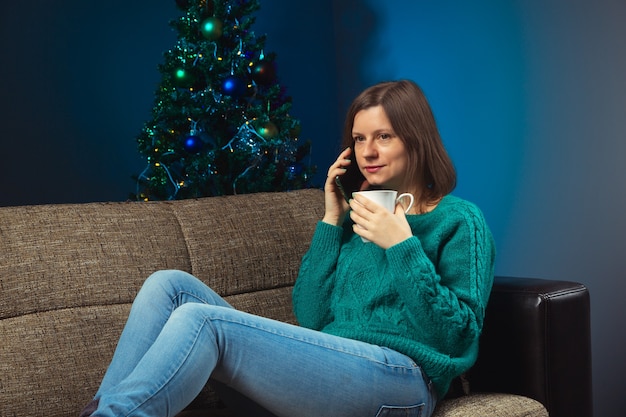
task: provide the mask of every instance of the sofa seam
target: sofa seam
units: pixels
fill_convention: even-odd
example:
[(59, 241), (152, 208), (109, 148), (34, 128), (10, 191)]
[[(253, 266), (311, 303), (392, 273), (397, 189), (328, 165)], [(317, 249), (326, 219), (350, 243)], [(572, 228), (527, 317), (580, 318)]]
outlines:
[(106, 307), (120, 305), (132, 305), (133, 301), (129, 300), (130, 301), (125, 301), (105, 303), (79, 304), (54, 308), (50, 308), (42, 310), (34, 310), (26, 311), (16, 314), (5, 316), (0, 319), (1, 321), (31, 316), (35, 316), (35, 315), (68, 310), (87, 309), (93, 307)]
[(190, 269), (189, 273), (195, 276), (194, 271), (195, 273), (194, 263), (192, 259), (190, 245), (189, 247), (188, 237), (184, 230), (177, 210), (175, 205), (178, 204), (174, 201), (169, 201), (168, 203), (169, 209), (175, 219), (178, 226), (179, 231), (183, 239), (187, 255), (187, 259), (189, 268)]

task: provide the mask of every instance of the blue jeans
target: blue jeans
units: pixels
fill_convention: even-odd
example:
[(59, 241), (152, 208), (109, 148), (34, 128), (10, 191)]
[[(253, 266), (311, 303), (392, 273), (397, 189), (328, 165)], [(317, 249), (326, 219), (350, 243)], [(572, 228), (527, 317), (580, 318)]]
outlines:
[(100, 404), (92, 416), (174, 416), (194, 399), (210, 378), (232, 388), (276, 415), (285, 417), (354, 416), (430, 416), (436, 401), (433, 387), (411, 358), (386, 348), (338, 337), (238, 311), (202, 282), (185, 272), (169, 270), (157, 272), (147, 279), (134, 302), (111, 363), (96, 395)]

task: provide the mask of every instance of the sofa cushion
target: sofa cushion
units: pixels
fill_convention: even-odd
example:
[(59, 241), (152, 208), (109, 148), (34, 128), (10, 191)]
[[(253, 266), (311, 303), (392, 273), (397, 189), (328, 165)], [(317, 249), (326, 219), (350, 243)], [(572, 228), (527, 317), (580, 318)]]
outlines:
[(92, 203), (86, 204), (48, 205), (21, 207), (5, 207), (0, 210), (0, 285), (0, 320), (32, 313), (96, 305), (130, 303), (145, 278), (157, 269), (172, 268), (190, 270), (191, 264), (183, 233), (168, 204), (126, 203)]
[[(269, 193), (175, 201), (142, 203), (134, 202), (67, 204), (0, 208), (0, 379), (0, 414), (21, 417), (39, 415), (44, 408), (48, 417), (59, 417), (76, 414), (93, 396), (110, 360), (134, 297), (148, 275), (159, 269), (180, 269), (194, 274), (224, 296), (239, 309), (293, 323), (289, 291), (296, 278), (300, 260), (309, 245), (316, 223), (323, 215), (323, 194), (321, 190), (308, 189), (284, 193)], [(195, 402), (204, 408), (215, 406), (216, 398), (208, 386)]]
[(308, 189), (285, 193), (261, 193), (253, 195), (224, 196), (192, 200), (170, 205), (183, 236), (191, 264), (191, 272), (220, 294), (225, 296), (294, 285), (301, 259), (308, 248), (317, 222), (323, 217), (323, 194), (320, 190)]
[(432, 417), (542, 417), (548, 417), (548, 413), (542, 404), (537, 401), (526, 397), (509, 394), (491, 393), (478, 393), (470, 395), (462, 396), (457, 398), (444, 400), (439, 403)]
[(97, 382), (101, 380), (130, 308), (130, 304), (90, 306), (33, 313), (0, 320), (0, 333), (3, 339), (0, 348), (0, 415), (21, 417), (39, 415), (56, 416), (78, 415), (81, 406), (91, 399), (97, 388)]

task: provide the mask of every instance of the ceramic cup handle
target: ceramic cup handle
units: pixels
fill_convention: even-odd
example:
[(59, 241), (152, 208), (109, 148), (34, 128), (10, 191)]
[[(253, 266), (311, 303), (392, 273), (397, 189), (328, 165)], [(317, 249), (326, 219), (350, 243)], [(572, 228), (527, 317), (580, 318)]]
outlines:
[(413, 206), (414, 202), (414, 197), (412, 194), (408, 193), (404, 193), (400, 195), (399, 195), (396, 200), (396, 204), (398, 203), (405, 197), (409, 198), (410, 201), (408, 206), (405, 210), (405, 214), (409, 212)]

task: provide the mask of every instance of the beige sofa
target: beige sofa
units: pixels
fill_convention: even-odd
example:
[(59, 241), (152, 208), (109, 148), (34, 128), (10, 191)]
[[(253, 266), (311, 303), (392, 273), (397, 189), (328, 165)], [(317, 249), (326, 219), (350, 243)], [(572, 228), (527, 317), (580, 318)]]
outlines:
[[(23, 417), (43, 416), (60, 417), (76, 415), (94, 393), (110, 359), (133, 299), (145, 278), (156, 270), (170, 268), (188, 271), (203, 280), (239, 309), (293, 323), (290, 295), (302, 254), (306, 251), (316, 223), (323, 214), (323, 191), (314, 189), (280, 193), (269, 193), (166, 202), (135, 202), (0, 207), (0, 416)], [(484, 354), (479, 361), (485, 362), (467, 375), (472, 394), (443, 400), (435, 416), (546, 416), (546, 407), (553, 416), (590, 416), (590, 373), (588, 319), (588, 292), (581, 284), (538, 280), (516, 280), (497, 278), (493, 297), (500, 310), (486, 319)], [(529, 304), (534, 316), (540, 303), (523, 303), (519, 310), (507, 297), (515, 300), (543, 295), (549, 287), (549, 301), (556, 299), (578, 314), (566, 330), (559, 327), (560, 337), (569, 338), (559, 352), (525, 354), (515, 347), (503, 359), (498, 352), (512, 342), (507, 334), (498, 335), (502, 326), (517, 334), (517, 328), (539, 339), (531, 341), (547, 352), (553, 340), (544, 340), (546, 317), (537, 318), (537, 323), (517, 323)], [(237, 415), (237, 404), (228, 408), (208, 386), (183, 414), (213, 416)], [(571, 357), (569, 343), (578, 343), (578, 371), (550, 367), (555, 353), (559, 356), (559, 367)], [(572, 378), (584, 379), (575, 392), (562, 385)], [(578, 398), (574, 409), (567, 409), (568, 398)]]

